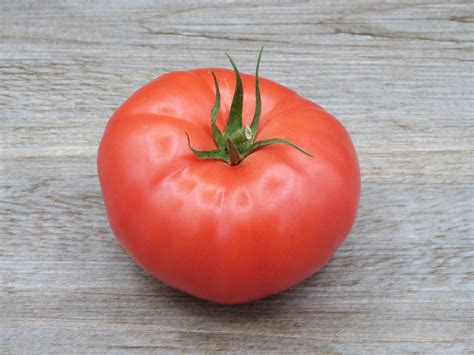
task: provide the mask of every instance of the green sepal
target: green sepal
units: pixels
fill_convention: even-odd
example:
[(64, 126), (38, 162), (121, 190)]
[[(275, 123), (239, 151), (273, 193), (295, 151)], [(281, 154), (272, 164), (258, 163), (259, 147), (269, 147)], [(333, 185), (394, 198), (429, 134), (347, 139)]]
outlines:
[(258, 131), (261, 114), (261, 98), (259, 80), (259, 68), (262, 54), (263, 50), (263, 47), (261, 47), (258, 57), (257, 61), (256, 72), (256, 90), (255, 88), (256, 103), (254, 115), (252, 122), (250, 127), (252, 131), (252, 137), (251, 142), (254, 143)]
[(310, 157), (313, 157), (313, 155), (307, 152), (293, 143), (284, 139), (280, 138), (273, 138), (271, 139), (263, 140), (255, 142), (248, 151), (245, 155), (246, 156), (247, 156), (257, 149), (264, 146), (280, 143), (281, 144), (285, 144), (294, 148), (306, 155)]
[(207, 151), (199, 151), (193, 148), (191, 145), (189, 134), (185, 132), (187, 139), (189, 149), (200, 159), (216, 159), (221, 160), (227, 163), (229, 163), (229, 161), (227, 155), (224, 150), (220, 149), (213, 150)]
[(236, 79), (236, 85), (234, 94), (230, 110), (229, 116), (225, 130), (225, 135), (229, 136), (236, 131), (242, 127), (242, 122), (243, 100), (243, 90), (241, 77), (236, 65), (232, 59), (229, 54), (225, 53), (231, 63), (235, 73)]
[(236, 78), (236, 83), (235, 90), (226, 127), (223, 134), (216, 125), (216, 122), (220, 108), (221, 98), (218, 82), (215, 73), (211, 71), (215, 87), (216, 95), (215, 101), (211, 111), (211, 130), (218, 149), (207, 151), (199, 151), (191, 147), (190, 138), (187, 132), (186, 133), (189, 149), (200, 159), (215, 159), (223, 161), (230, 165), (237, 165), (246, 157), (258, 149), (265, 146), (278, 143), (287, 145), (310, 157), (314, 156), (293, 143), (281, 138), (275, 138), (263, 140), (255, 142), (259, 127), (262, 108), (262, 103), (259, 80), (259, 69), (263, 48), (262, 46), (259, 53), (256, 69), (256, 81), (255, 94), (256, 102), (254, 115), (250, 126), (242, 127), (243, 95), (243, 89), (241, 77), (236, 65), (230, 56), (226, 54), (233, 67)]
[(241, 151), (247, 152), (255, 141), (257, 135), (260, 122), (262, 104), (260, 91), (259, 76), (259, 69), (261, 58), (263, 51), (263, 47), (261, 47), (257, 60), (256, 73), (255, 78), (256, 76), (255, 93), (256, 101), (254, 115), (250, 127), (252, 134), (251, 139), (247, 142), (241, 145)]
[(212, 74), (215, 87), (216, 95), (214, 105), (211, 111), (211, 127), (214, 138), (218, 147), (222, 149), (226, 146), (226, 141), (224, 137), (219, 129), (216, 124), (216, 122), (220, 108), (220, 103), (221, 97), (217, 79), (214, 72), (210, 71), (211, 75)]

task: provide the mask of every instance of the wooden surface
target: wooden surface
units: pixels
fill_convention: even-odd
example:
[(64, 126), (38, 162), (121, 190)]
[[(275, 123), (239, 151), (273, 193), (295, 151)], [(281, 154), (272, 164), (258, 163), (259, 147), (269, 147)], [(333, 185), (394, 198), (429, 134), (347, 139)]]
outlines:
[[(473, 226), (474, 186), (473, 55), (474, 5), (468, 1), (300, 1), (211, 2), (185, 1), (142, 1), (72, 2), (3, 0), (0, 4), (0, 101), (1, 140), (0, 279), (0, 352), (12, 353), (37, 352), (87, 352), (232, 351), (380, 353), (408, 352), (463, 353), (473, 351)], [(154, 77), (173, 70), (212, 66), (230, 67), (223, 53), (229, 50), (243, 71), (253, 72), (259, 46), (266, 46), (260, 74), (290, 87), (325, 107), (343, 122), (351, 134), (360, 158), (363, 184), (359, 215), (350, 237), (322, 271), (287, 292), (256, 303), (239, 306), (217, 306), (167, 288), (143, 272), (121, 249), (108, 227), (98, 183), (95, 161), (96, 150), (104, 127), (111, 114), (132, 92)]]

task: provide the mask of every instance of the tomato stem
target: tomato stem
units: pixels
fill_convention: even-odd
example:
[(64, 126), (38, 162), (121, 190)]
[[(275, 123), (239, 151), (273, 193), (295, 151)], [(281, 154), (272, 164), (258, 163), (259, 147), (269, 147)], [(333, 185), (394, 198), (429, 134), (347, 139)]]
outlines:
[(239, 164), (242, 160), (243, 158), (231, 138), (227, 138), (227, 149), (229, 156), (229, 164), (232, 166)]
[(238, 144), (243, 143), (249, 141), (252, 137), (252, 132), (249, 126), (245, 126), (232, 133), (229, 138), (231, 139), (234, 144)]
[(218, 82), (215, 73), (211, 71), (214, 83), (216, 94), (215, 101), (211, 111), (211, 128), (213, 136), (217, 146), (217, 150), (205, 151), (198, 151), (191, 146), (189, 135), (186, 132), (189, 149), (200, 159), (215, 159), (224, 161), (233, 166), (238, 164), (246, 157), (258, 149), (265, 146), (278, 143), (285, 144), (294, 148), (310, 157), (313, 156), (293, 143), (281, 138), (275, 138), (259, 141), (255, 141), (257, 136), (262, 108), (262, 102), (260, 93), (259, 74), (259, 69), (263, 48), (259, 52), (256, 69), (256, 88), (255, 90), (256, 102), (254, 115), (250, 126), (242, 126), (243, 98), (243, 87), (241, 78), (237, 67), (230, 55), (226, 54), (234, 70), (236, 78), (236, 85), (228, 119), (224, 132), (220, 131), (216, 124), (217, 117), (220, 109), (220, 101), (221, 97)]

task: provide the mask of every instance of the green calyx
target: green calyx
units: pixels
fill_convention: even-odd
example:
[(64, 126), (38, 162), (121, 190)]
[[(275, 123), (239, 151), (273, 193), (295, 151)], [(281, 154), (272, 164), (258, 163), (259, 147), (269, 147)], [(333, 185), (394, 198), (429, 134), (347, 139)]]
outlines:
[(263, 48), (259, 52), (256, 69), (256, 106), (252, 122), (250, 126), (243, 126), (242, 122), (243, 100), (243, 89), (241, 77), (236, 65), (230, 56), (226, 54), (234, 70), (236, 78), (236, 85), (228, 120), (223, 134), (216, 125), (217, 116), (219, 112), (221, 97), (218, 82), (215, 73), (211, 71), (215, 87), (216, 95), (215, 101), (211, 113), (211, 128), (217, 149), (208, 151), (198, 151), (191, 146), (189, 134), (186, 133), (189, 149), (200, 159), (215, 159), (223, 161), (232, 166), (239, 164), (243, 159), (258, 149), (265, 146), (273, 144), (280, 143), (290, 146), (311, 157), (313, 156), (291, 142), (281, 138), (275, 138), (257, 141), (256, 138), (260, 121), (262, 103), (261, 99), (258, 74)]

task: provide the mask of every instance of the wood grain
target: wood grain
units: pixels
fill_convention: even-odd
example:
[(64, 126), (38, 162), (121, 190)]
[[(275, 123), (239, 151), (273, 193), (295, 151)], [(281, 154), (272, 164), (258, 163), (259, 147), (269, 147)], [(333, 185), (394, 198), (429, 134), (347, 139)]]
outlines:
[[(470, 1), (250, 1), (234, 2), (186, 1), (41, 2), (7, 0), (0, 3), (0, 189), (0, 352), (12, 353), (157, 352), (162, 351), (195, 352), (238, 351), (258, 352), (425, 353), (466, 353), (474, 351), (473, 326), (474, 133), (473, 114), (474, 84), (473, 52), (474, 8)], [(108, 227), (99, 190), (95, 162), (96, 149), (108, 117), (136, 88), (167, 71), (213, 66), (229, 67), (223, 52), (230, 51), (243, 71), (252, 71), (260, 45), (265, 45), (261, 74), (290, 87), (334, 113), (351, 132), (360, 160), (364, 184), (359, 215), (350, 237), (322, 271), (287, 292), (255, 303), (232, 307), (209, 304), (163, 286), (137, 267), (118, 245)]]

